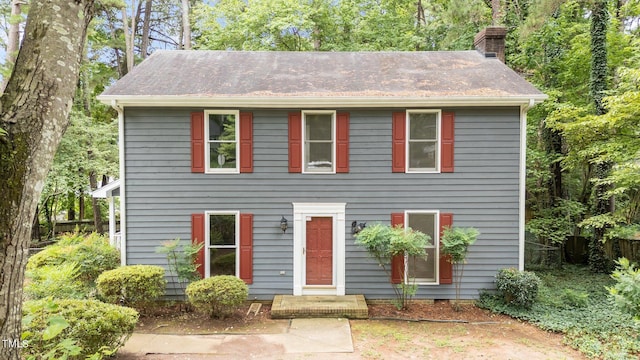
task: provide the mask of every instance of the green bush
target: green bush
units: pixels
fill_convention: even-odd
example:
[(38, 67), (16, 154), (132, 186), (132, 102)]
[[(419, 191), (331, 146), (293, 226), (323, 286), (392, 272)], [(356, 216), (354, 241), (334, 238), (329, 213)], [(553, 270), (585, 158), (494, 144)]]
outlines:
[(126, 266), (104, 272), (96, 279), (96, 285), (99, 293), (107, 302), (114, 303), (122, 302), (138, 309), (143, 309), (165, 294), (166, 282), (164, 277), (165, 271), (162, 267), (150, 265), (133, 265), (131, 266)]
[(640, 321), (640, 269), (638, 269), (625, 258), (620, 258), (616, 263), (618, 268), (613, 272), (611, 276), (616, 282), (614, 286), (607, 288), (617, 307), (621, 310), (633, 316), (636, 320)]
[(86, 236), (77, 234), (65, 234), (54, 244), (47, 247), (39, 253), (33, 255), (29, 260), (27, 266), (27, 270), (33, 270), (45, 266), (53, 266), (72, 262), (77, 264), (78, 280), (82, 281), (89, 284), (93, 283), (100, 273), (106, 270), (114, 269), (120, 265), (119, 251), (110, 245), (106, 236), (95, 233)]
[(27, 299), (34, 300), (50, 297), (59, 299), (66, 298), (70, 298), (79, 299), (88, 297), (91, 290), (87, 285), (78, 280), (78, 271), (76, 263), (71, 262), (58, 265), (45, 265), (27, 271), (26, 274), (29, 280), (25, 284), (24, 290)]
[(22, 336), (27, 345), (21, 350), (24, 357), (37, 359), (48, 358), (59, 358), (65, 355), (72, 355), (70, 359), (83, 359), (94, 354), (113, 353), (123, 345), (133, 332), (139, 315), (134, 309), (107, 304), (95, 300), (60, 299), (58, 300), (46, 300), (28, 301), (23, 304), (23, 332)]
[(513, 268), (509, 268), (507, 269), (501, 269), (496, 276), (496, 288), (503, 296), (504, 301), (508, 304), (526, 308), (530, 308), (532, 306), (536, 299), (541, 282), (540, 278), (535, 273), (526, 271), (519, 271)]
[(197, 310), (205, 313), (212, 317), (224, 317), (230, 314), (247, 299), (248, 293), (248, 288), (245, 282), (234, 276), (228, 275), (220, 275), (196, 281), (187, 286), (186, 291), (189, 301)]

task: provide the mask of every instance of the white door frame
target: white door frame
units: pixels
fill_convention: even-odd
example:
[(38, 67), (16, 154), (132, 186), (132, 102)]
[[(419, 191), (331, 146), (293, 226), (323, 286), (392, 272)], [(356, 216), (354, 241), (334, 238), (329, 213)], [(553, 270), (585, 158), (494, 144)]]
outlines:
[[(345, 213), (346, 203), (293, 203), (294, 215), (293, 234), (294, 232), (293, 251), (293, 295), (297, 296), (304, 295), (336, 295), (340, 296), (345, 295)], [(305, 286), (305, 277), (306, 218), (314, 216), (321, 217), (332, 217), (333, 221), (333, 285)]]

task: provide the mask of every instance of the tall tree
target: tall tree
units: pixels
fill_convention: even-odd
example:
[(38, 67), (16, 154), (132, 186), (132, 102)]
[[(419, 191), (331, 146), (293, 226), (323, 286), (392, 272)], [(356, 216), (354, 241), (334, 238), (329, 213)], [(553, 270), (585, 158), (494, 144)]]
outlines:
[[(9, 21), (9, 27), (6, 50), (6, 65), (11, 66), (15, 63), (16, 58), (19, 46), (19, 40), (20, 20), (22, 12), (22, 5), (26, 4), (21, 0), (11, 0), (11, 15)], [(5, 77), (0, 88), (0, 93), (3, 92), (7, 84), (8, 77)]]
[[(25, 30), (25, 36), (5, 92), (0, 99), (0, 127), (8, 132), (0, 140), (0, 336), (4, 339), (20, 339), (22, 296), (22, 287), (31, 234), (32, 222), (46, 176), (63, 133), (68, 125), (68, 117), (76, 88), (87, 28), (93, 16), (94, 0), (34, 0), (31, 4)], [(19, 360), (19, 348), (4, 345), (0, 350), (0, 359)]]
[[(608, 69), (607, 56), (607, 48), (608, 0), (595, 0), (591, 16), (591, 49), (592, 55), (590, 85), (590, 92), (594, 102), (596, 115), (605, 115), (606, 109), (603, 100), (606, 94)], [(606, 226), (594, 228), (594, 235), (589, 244), (589, 265), (592, 271), (604, 272), (609, 270), (608, 261), (606, 257), (603, 244), (605, 239)], [(595, 187), (595, 198), (594, 215), (603, 215), (613, 212), (613, 198), (608, 192), (609, 187), (603, 183), (598, 183)], [(601, 180), (608, 177), (612, 167), (611, 163), (607, 160), (595, 162), (595, 172), (596, 178)]]
[(182, 22), (182, 45), (183, 49), (187, 50), (191, 50), (191, 36), (190, 15), (190, 11), (189, 0), (181, 0)]

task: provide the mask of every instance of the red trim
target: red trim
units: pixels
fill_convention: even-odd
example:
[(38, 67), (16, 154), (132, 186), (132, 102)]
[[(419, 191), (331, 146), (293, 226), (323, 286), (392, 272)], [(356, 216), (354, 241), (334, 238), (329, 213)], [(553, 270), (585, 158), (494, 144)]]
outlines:
[(450, 112), (443, 112), (441, 124), (442, 128), (441, 135), (441, 172), (445, 173), (450, 172), (454, 172), (454, 131), (455, 127), (454, 122), (454, 113)]
[(204, 112), (195, 112), (191, 114), (191, 171), (194, 173), (204, 173), (205, 169), (204, 158), (205, 158), (204, 124)]
[(337, 113), (336, 118), (336, 173), (349, 173), (349, 113)]
[(302, 117), (300, 112), (293, 112), (288, 114), (289, 156), (289, 173), (302, 173)]
[[(405, 267), (404, 258), (404, 254), (400, 254), (393, 257), (391, 261), (391, 282), (394, 284), (398, 284), (402, 283), (404, 279)], [(391, 213), (391, 225), (394, 226), (400, 225), (400, 226), (404, 227), (404, 213)]]
[(392, 115), (392, 172), (405, 172), (406, 156), (406, 112), (394, 112)]
[[(439, 284), (452, 284), (453, 280), (453, 264), (449, 261), (450, 257), (449, 255), (441, 255), (439, 259)], [(439, 226), (440, 236), (442, 236), (442, 233), (445, 227), (450, 227), (453, 223), (453, 214), (449, 213), (440, 213), (439, 223), (440, 222)], [(442, 246), (441, 242), (439, 246)]]
[(239, 124), (240, 128), (240, 139), (239, 143), (240, 149), (240, 173), (253, 173), (253, 115), (249, 112), (241, 112)]
[[(205, 239), (205, 219), (204, 214), (192, 214), (191, 217), (192, 231), (191, 235), (192, 243), (195, 244), (204, 243)], [(205, 246), (203, 246), (196, 256), (195, 263), (198, 267), (197, 271), (203, 279), (205, 275)]]
[(239, 277), (248, 284), (252, 284), (253, 274), (252, 270), (253, 262), (253, 214), (245, 213), (240, 213), (240, 239), (239, 252), (240, 270)]

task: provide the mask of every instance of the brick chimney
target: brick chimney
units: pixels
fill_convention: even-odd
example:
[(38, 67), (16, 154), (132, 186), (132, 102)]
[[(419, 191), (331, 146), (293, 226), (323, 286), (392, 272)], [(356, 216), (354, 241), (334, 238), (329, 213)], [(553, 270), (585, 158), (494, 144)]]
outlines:
[(474, 38), (474, 45), (475, 49), (487, 57), (497, 57), (500, 61), (505, 62), (505, 41), (507, 30), (503, 27), (497, 27), (491, 26), (480, 31)]

